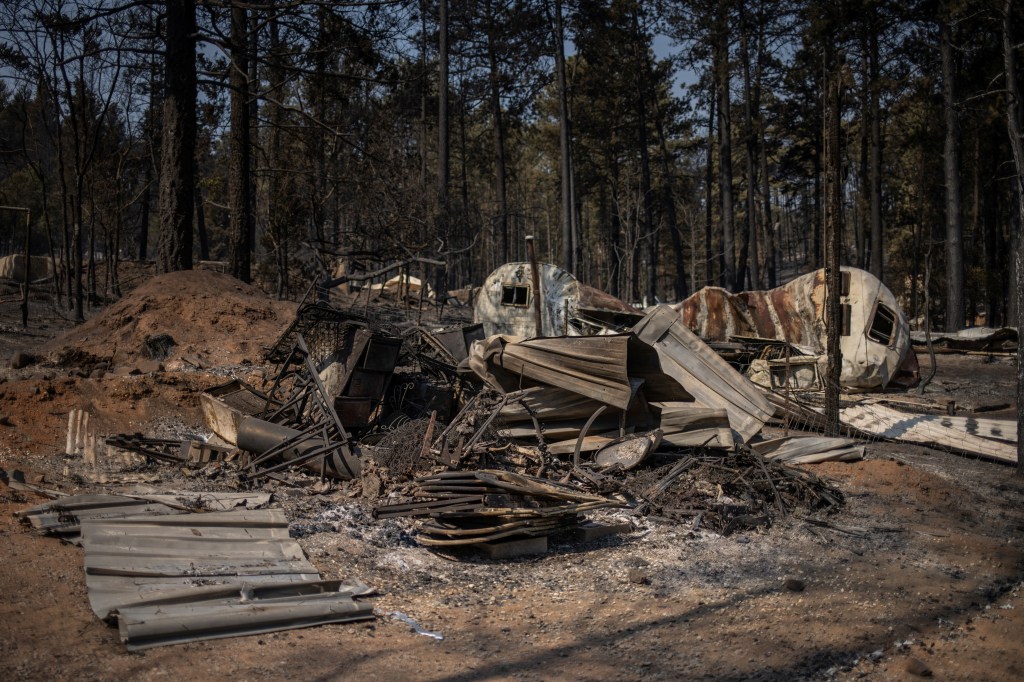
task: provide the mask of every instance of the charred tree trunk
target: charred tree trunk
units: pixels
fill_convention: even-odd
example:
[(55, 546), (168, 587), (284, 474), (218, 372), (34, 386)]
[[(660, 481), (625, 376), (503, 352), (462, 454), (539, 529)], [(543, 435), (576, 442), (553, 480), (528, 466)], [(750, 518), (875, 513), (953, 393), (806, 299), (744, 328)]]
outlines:
[(841, 213), (842, 197), (841, 190), (840, 112), (842, 92), (841, 57), (836, 54), (833, 40), (825, 45), (824, 85), (825, 89), (823, 151), (825, 170), (825, 204), (826, 215), (825, 226), (827, 242), (826, 255), (826, 324), (828, 360), (826, 373), (825, 430), (827, 436), (839, 436), (839, 399), (842, 359), (840, 343), (840, 307), (839, 294), (841, 279), (840, 263), (842, 218)]
[(675, 199), (675, 179), (674, 166), (665, 135), (663, 117), (663, 112), (656, 97), (654, 101), (656, 130), (658, 136), (662, 176), (662, 185), (661, 189), (662, 207), (666, 220), (666, 226), (669, 231), (672, 245), (675, 276), (674, 281), (674, 291), (676, 300), (680, 301), (688, 296), (688, 291), (685, 262), (682, 242), (679, 230)]
[(501, 103), (498, 61), (494, 45), (495, 34), (498, 28), (494, 25), (492, 5), (488, 2), (488, 13), (487, 49), (489, 66), (489, 76), (490, 102), (493, 120), (493, 136), (495, 160), (495, 191), (498, 209), (498, 252), (501, 263), (508, 262), (509, 251), (508, 216), (506, 190), (505, 145), (505, 131)]
[(642, 215), (642, 232), (640, 236), (647, 239), (647, 256), (648, 264), (646, 288), (646, 296), (651, 305), (656, 300), (657, 292), (658, 236), (654, 226), (652, 185), (651, 178), (647, 116), (647, 77), (648, 63), (645, 44), (643, 44), (638, 15), (634, 10), (633, 16), (634, 42), (634, 60), (637, 71), (637, 85), (636, 102), (638, 137), (641, 171)]
[(148, 162), (146, 164), (144, 180), (145, 188), (142, 193), (138, 231), (138, 259), (144, 263), (148, 255), (148, 240), (150, 216), (151, 192), (151, 186), (153, 179), (152, 168), (152, 164)]
[(232, 275), (244, 282), (251, 282), (251, 240), (252, 200), (250, 180), (251, 150), (251, 117), (249, 83), (248, 16), (245, 6), (234, 5), (231, 9), (231, 38), (229, 79), (230, 87), (230, 156), (231, 160), (229, 174), (230, 234), (230, 270)]
[(576, 273), (576, 257), (574, 248), (572, 190), (570, 147), (570, 135), (566, 69), (565, 64), (562, 7), (562, 0), (554, 0), (554, 34), (553, 38), (558, 89), (560, 118), (560, 153), (562, 226), (563, 256), (563, 268), (572, 273)]
[(869, 39), (869, 72), (870, 86), (869, 90), (870, 136), (870, 146), (868, 176), (870, 187), (870, 253), (869, 262), (870, 272), (881, 280), (884, 272), (884, 246), (882, 224), (882, 158), (879, 49), (877, 31), (871, 31)]
[(162, 272), (193, 269), (194, 158), (196, 135), (196, 9), (195, 0), (167, 0), (166, 34), (167, 38), (161, 157), (160, 192), (160, 218), (161, 222), (159, 267)]
[(280, 102), (281, 97), (277, 89), (284, 80), (285, 76), (279, 25), (276, 11), (271, 10), (269, 25), (270, 48), (269, 55), (270, 66), (269, 77), (274, 96), (268, 104), (270, 121), (268, 161), (271, 171), (267, 177), (267, 187), (268, 225), (273, 243), (277, 276), (277, 297), (282, 300), (287, 294), (289, 289), (287, 224), (282, 199), (282, 187), (279, 174), (276, 170), (280, 167), (281, 157), (281, 131), (284, 124), (284, 110)]
[(713, 76), (709, 96), (709, 109), (706, 151), (705, 180), (705, 210), (704, 241), (706, 262), (705, 267), (704, 286), (711, 285), (715, 280), (713, 243), (714, 179), (715, 126), (717, 90)]
[(201, 261), (210, 260), (208, 233), (207, 234), (205, 215), (205, 205), (202, 194), (201, 188), (197, 185), (195, 192), (195, 211), (196, 229), (199, 240), (199, 257)]
[(758, 289), (760, 285), (760, 276), (758, 260), (756, 206), (756, 192), (757, 184), (755, 166), (755, 138), (753, 122), (753, 98), (751, 78), (749, 40), (749, 28), (746, 24), (745, 12), (741, 9), (743, 13), (740, 44), (743, 78), (744, 102), (744, 139), (746, 186), (746, 234), (742, 241), (740, 258), (737, 276), (737, 288), (743, 288), (745, 270), (749, 267), (751, 289)]
[(956, 331), (963, 328), (965, 318), (960, 173), (959, 132), (959, 114), (957, 107), (955, 88), (955, 69), (951, 30), (948, 20), (944, 19), (940, 24), (943, 105), (945, 126), (944, 143), (944, 166), (946, 217), (946, 268), (947, 290), (945, 331)]
[(721, 285), (737, 291), (735, 253), (734, 214), (734, 204), (732, 188), (732, 168), (731, 129), (729, 84), (730, 80), (729, 57), (729, 48), (728, 3), (723, 0), (719, 0), (715, 25), (714, 66), (716, 76), (719, 134), (719, 186), (721, 201), (721, 228), (723, 260), (723, 269), (721, 275)]
[[(1024, 226), (1024, 142), (1022, 134), (1020, 91), (1017, 81), (1016, 58), (1012, 27), (1013, 0), (1005, 0), (1002, 21), (1002, 36), (1005, 78), (1007, 91), (1007, 125), (1015, 171), (1015, 192), (1018, 232), (1014, 251), (1015, 273), (1015, 294), (1019, 325), (1020, 311), (1024, 309), (1024, 241), (1020, 233)], [(1024, 344), (1018, 344), (1016, 397), (1018, 434), (1024, 430)], [(1018, 440), (1016, 475), (1024, 478), (1024, 440)]]

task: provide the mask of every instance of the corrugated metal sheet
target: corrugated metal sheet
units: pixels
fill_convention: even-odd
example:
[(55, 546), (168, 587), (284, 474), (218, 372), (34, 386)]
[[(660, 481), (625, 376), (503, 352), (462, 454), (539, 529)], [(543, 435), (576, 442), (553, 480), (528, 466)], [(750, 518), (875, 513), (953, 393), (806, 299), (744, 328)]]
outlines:
[(194, 593), (185, 595), (183, 603), (167, 598), (121, 608), (117, 615), (120, 637), (130, 651), (165, 645), (235, 636), (258, 634), (331, 623), (348, 622), (373, 618), (372, 605), (353, 599), (371, 593), (370, 589), (358, 582), (319, 581), (305, 584), (276, 583), (210, 590), (200, 598)]
[(863, 459), (865, 451), (864, 443), (855, 439), (809, 436), (811, 437), (787, 437), (763, 441), (751, 445), (752, 450), (766, 458), (789, 463), (809, 464), (830, 461), (857, 461)]
[[(664, 387), (659, 391), (659, 384), (664, 386), (664, 381), (658, 381), (658, 375), (670, 378), (680, 386), (683, 393), (693, 396), (697, 406), (726, 409), (729, 419), (729, 424), (744, 443), (761, 429), (774, 412), (773, 407), (754, 384), (740, 374), (684, 325), (681, 317), (669, 306), (657, 306), (632, 330), (637, 340), (653, 349), (657, 354), (657, 367), (645, 367), (643, 374), (630, 370), (630, 375), (645, 378), (645, 394), (650, 401), (675, 401), (679, 399)], [(636, 356), (639, 364), (640, 358), (631, 352), (631, 362)], [(643, 364), (650, 365), (654, 359), (647, 359)]]
[[(60, 533), (80, 529), (79, 542), (85, 550), (84, 566), (90, 606), (99, 619), (118, 621), (122, 639), (131, 650), (168, 644), (275, 631), (326, 623), (372, 618), (372, 606), (352, 599), (369, 594), (371, 590), (359, 581), (321, 581), (318, 570), (308, 561), (298, 543), (289, 537), (287, 517), (282, 509), (233, 509), (233, 505), (264, 504), (270, 497), (265, 494), (225, 493), (181, 493), (150, 496), (168, 503), (116, 495), (94, 495), (66, 498), (25, 511), (22, 515), (35, 526)], [(190, 514), (180, 508), (200, 504), (233, 510)]]
[(473, 344), (468, 362), (469, 367), (480, 377), (493, 387), (508, 392), (540, 383), (565, 389), (594, 400), (623, 409), (627, 408), (635, 392), (627, 374), (628, 335), (609, 335), (590, 337), (558, 337), (530, 339), (517, 342), (507, 337), (493, 337)]

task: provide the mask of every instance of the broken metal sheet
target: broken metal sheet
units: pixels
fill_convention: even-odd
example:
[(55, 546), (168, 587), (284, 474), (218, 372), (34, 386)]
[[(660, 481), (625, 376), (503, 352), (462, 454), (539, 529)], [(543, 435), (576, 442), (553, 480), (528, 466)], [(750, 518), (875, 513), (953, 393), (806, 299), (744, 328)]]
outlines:
[(174, 508), (189, 511), (205, 510), (210, 511), (229, 511), (242, 508), (247, 509), (257, 509), (268, 505), (272, 497), (272, 493), (244, 492), (197, 492), (184, 491), (160, 493), (136, 492), (127, 493), (133, 497), (158, 503)]
[(646, 357), (630, 348), (630, 375), (645, 379), (644, 391), (648, 400), (677, 401), (679, 392), (672, 389), (665, 390), (665, 382), (659, 379), (659, 375), (670, 377), (687, 394), (695, 398), (697, 406), (726, 409), (729, 417), (729, 424), (743, 443), (750, 439), (774, 413), (774, 409), (758, 388), (748, 379), (740, 374), (684, 325), (678, 313), (668, 306), (657, 306), (633, 330), (638, 352), (644, 345), (656, 352), (657, 358)]
[(731, 449), (734, 443), (727, 410), (720, 408), (709, 408), (684, 402), (650, 402), (650, 409), (662, 434), (663, 442), (678, 447), (698, 447), (702, 446)]
[(257, 415), (266, 411), (269, 406), (267, 397), (240, 380), (234, 380), (209, 389), (200, 393), (200, 404), (207, 427), (226, 442), (233, 445), (237, 444), (237, 434), (239, 425), (244, 417)]
[(853, 439), (809, 436), (811, 437), (789, 437), (774, 439), (752, 444), (750, 449), (767, 459), (796, 464), (806, 464), (830, 461), (857, 461), (863, 459), (865, 451), (863, 442)]
[[(873, 400), (840, 408), (840, 420), (843, 425), (865, 436), (937, 447), (959, 452), (978, 455), (1009, 463), (1017, 462), (1016, 443), (1017, 431), (1015, 421), (969, 417), (958, 417), (900, 411)], [(818, 428), (824, 424), (823, 408), (795, 398), (768, 392), (766, 394), (782, 416), (796, 423)]]
[[(550, 386), (539, 386), (521, 392), (520, 398), (508, 402), (501, 410), (499, 416), (503, 426), (503, 434), (522, 440), (536, 440), (538, 425), (545, 440), (559, 441), (577, 438), (584, 423), (602, 406), (600, 402), (558, 387)], [(592, 430), (604, 432), (616, 429), (613, 438), (625, 434), (618, 431), (628, 425), (631, 432), (633, 427), (648, 428), (652, 418), (642, 391), (643, 380), (630, 378), (631, 388), (634, 394), (627, 411), (614, 408), (605, 409), (591, 425)]]
[(241, 584), (255, 580), (281, 582), (313, 582), (319, 580), (319, 573), (305, 557), (296, 541), (288, 537), (288, 521), (280, 508), (259, 510), (82, 520), (82, 545), (85, 549), (86, 580), (91, 606), (99, 618), (106, 620), (115, 611), (144, 600), (181, 593), (183, 578), (186, 586)]
[[(348, 481), (358, 476), (362, 466), (359, 458), (341, 444), (333, 442), (316, 432), (306, 432), (275, 424), (253, 417), (246, 417), (240, 424), (238, 435), (238, 447), (268, 460), (282, 460), (275, 468), (300, 466), (312, 473)], [(275, 467), (264, 469), (255, 469), (258, 460), (254, 460), (254, 478)]]
[[(373, 618), (371, 605), (354, 600), (372, 591), (359, 581), (323, 581), (296, 541), (289, 537), (288, 522), (282, 509), (187, 513), (146, 499), (113, 495), (89, 495), (62, 499), (18, 513), (42, 528), (57, 520), (56, 529), (64, 530), (71, 524), (81, 527), (80, 545), (84, 546), (86, 582), (91, 608), (101, 620), (117, 619), (122, 640), (132, 650), (161, 645), (268, 632), (321, 624)], [(267, 502), (269, 495), (234, 493), (184, 493), (167, 495), (180, 504), (232, 505)]]
[[(816, 270), (775, 289), (734, 294), (717, 287), (707, 287), (673, 307), (683, 319), (687, 327), (709, 341), (728, 341), (737, 336), (753, 336), (784, 341), (809, 350), (813, 356), (826, 353), (826, 331), (824, 322), (825, 284), (824, 270)], [(897, 378), (904, 386), (916, 383), (917, 360), (911, 345), (909, 325), (893, 294), (882, 282), (868, 272), (856, 268), (842, 267), (843, 286), (840, 297), (844, 327), (840, 341), (843, 359), (841, 374), (841, 385), (860, 388), (884, 388)]]
[(627, 357), (629, 334), (589, 337), (564, 337), (536, 338), (519, 341), (510, 337), (495, 336), (473, 344), (467, 363), (469, 368), (489, 385), (504, 392), (511, 392), (537, 383), (555, 386), (620, 409), (626, 409), (635, 393), (627, 372)]
[(58, 536), (74, 544), (80, 544), (81, 521), (91, 519), (118, 518), (124, 516), (145, 514), (160, 515), (181, 514), (180, 509), (148, 500), (120, 495), (95, 494), (64, 497), (52, 502), (45, 503), (16, 513), (38, 530)]
[[(580, 442), (578, 437), (565, 439), (548, 444), (547, 449), (548, 454), (557, 456), (573, 454), (578, 444), (581, 452), (595, 452), (620, 437), (619, 429), (592, 435), (588, 435)], [(627, 435), (632, 434), (636, 429), (631, 426), (625, 429)], [(545, 429), (545, 436), (550, 433)]]
[(30, 484), (25, 481), (25, 473), (20, 470), (13, 470), (9, 472), (0, 468), (0, 482), (4, 483), (13, 490), (25, 492), (32, 492), (52, 499), (69, 497), (68, 493), (62, 491), (46, 488), (36, 485)]
[(539, 386), (524, 392), (518, 400), (511, 401), (502, 408), (499, 416), (504, 423), (532, 422), (532, 416), (543, 422), (551, 420), (586, 420), (603, 403), (558, 386)]
[[(932, 345), (953, 351), (986, 352), (1008, 352), (1016, 350), (1018, 339), (1018, 333), (1016, 328), (1009, 327), (1001, 328), (979, 327), (973, 327), (953, 332), (931, 332)], [(910, 335), (915, 346), (923, 346), (927, 345), (927, 334), (923, 331), (911, 331)]]
[(267, 633), (331, 623), (349, 622), (374, 618), (371, 603), (356, 601), (353, 597), (368, 593), (368, 589), (360, 585), (345, 585), (332, 581), (294, 584), (247, 585), (233, 588), (230, 596), (189, 601), (184, 603), (148, 602), (120, 608), (117, 617), (121, 640), (132, 651), (158, 646), (229, 637)]
[(894, 440), (941, 447), (983, 456), (1009, 463), (1017, 463), (1016, 424), (1013, 420), (982, 419), (970, 417), (953, 417), (944, 415), (910, 414), (876, 403), (865, 403), (840, 409), (840, 418), (843, 424), (868, 434)]
[(423, 338), (437, 350), (445, 355), (447, 359), (452, 365), (456, 365), (467, 357), (472, 343), (485, 338), (483, 324), (475, 324), (431, 331), (422, 330)]

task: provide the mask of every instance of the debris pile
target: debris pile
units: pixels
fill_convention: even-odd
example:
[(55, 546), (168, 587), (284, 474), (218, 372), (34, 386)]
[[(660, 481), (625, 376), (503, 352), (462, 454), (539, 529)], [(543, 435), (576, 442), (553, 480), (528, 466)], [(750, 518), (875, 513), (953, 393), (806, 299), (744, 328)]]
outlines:
[(694, 531), (704, 528), (726, 535), (741, 530), (770, 525), (773, 517), (782, 517), (798, 511), (811, 512), (836, 509), (843, 504), (843, 496), (837, 489), (808, 471), (791, 467), (777, 461), (767, 461), (749, 448), (741, 448), (728, 455), (707, 453), (688, 455), (674, 463), (636, 475), (626, 484), (631, 493), (644, 501), (640, 508), (657, 518), (677, 522), (687, 522)]
[[(366, 585), (323, 581), (292, 537), (284, 510), (266, 507), (279, 490), (309, 500), (363, 497), (376, 519), (415, 518), (417, 544), (452, 554), (471, 549), (498, 559), (546, 551), (552, 535), (587, 540), (632, 529), (632, 525), (596, 525), (586, 513), (611, 508), (641, 518), (724, 534), (767, 526), (780, 516), (827, 514), (843, 506), (842, 493), (798, 464), (862, 458), (865, 444), (853, 438), (763, 438), (763, 427), (774, 419), (815, 427), (821, 419), (818, 364), (783, 334), (754, 339), (730, 336), (712, 349), (678, 310), (658, 305), (644, 314), (548, 269), (540, 292), (527, 264), (514, 265), (482, 289), (477, 308), (490, 316), (471, 325), (427, 327), (395, 312), (343, 311), (324, 303), (302, 305), (286, 327), (283, 314), (291, 308), (268, 301), (230, 278), (210, 272), (156, 278), (52, 346), (64, 353), (119, 362), (187, 360), (189, 371), (256, 358), (269, 365), (204, 391), (198, 398), (210, 434), (117, 434), (101, 437), (83, 409), (69, 414), (66, 454), (94, 468), (93, 483), (139, 483), (110, 470), (118, 462), (131, 471), (162, 466), (205, 472), (228, 492), (179, 493), (162, 491), (63, 498), (24, 512), (32, 526), (84, 545), (89, 598), (101, 619), (116, 618), (130, 648), (371, 617)], [(846, 397), (841, 414), (849, 434), (933, 442), (1009, 461), (1017, 431), (998, 421), (907, 414), (877, 399)], [(486, 329), (519, 331), (532, 325), (553, 337), (483, 336)], [(878, 337), (886, 320), (861, 310), (853, 317)], [(167, 306), (167, 293), (196, 299), (196, 308)], [(882, 364), (889, 380), (905, 358), (888, 354)], [(901, 317), (888, 327), (889, 341), (907, 334)], [(748, 301), (769, 301), (777, 310), (787, 297), (767, 294)], [(259, 357), (254, 340), (277, 337)], [(200, 314), (213, 317), (206, 327), (191, 327)], [(729, 298), (730, 311), (755, 314)], [(741, 373), (730, 361), (743, 361), (752, 372)], [(544, 292), (544, 306), (527, 306)], [(747, 326), (767, 323), (755, 315)]]
[(603, 496), (586, 494), (576, 487), (534, 477), (498, 470), (478, 470), (469, 472), (451, 471), (416, 479), (412, 494), (417, 499), (413, 502), (378, 506), (374, 512), (377, 519), (398, 516), (430, 517), (419, 525), (418, 542), (430, 547), (462, 547), (485, 544), (510, 538), (541, 538), (578, 527), (583, 512), (624, 503)]

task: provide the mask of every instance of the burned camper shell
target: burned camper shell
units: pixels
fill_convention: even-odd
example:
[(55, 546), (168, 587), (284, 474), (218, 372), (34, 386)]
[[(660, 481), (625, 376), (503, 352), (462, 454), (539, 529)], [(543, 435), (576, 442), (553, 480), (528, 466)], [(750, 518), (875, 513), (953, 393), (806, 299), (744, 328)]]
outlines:
[(537, 329), (531, 266), (526, 262), (513, 262), (501, 266), (489, 275), (475, 297), (474, 322), (482, 323), (486, 336), (505, 335), (526, 337), (564, 335), (587, 335), (605, 327), (620, 328), (631, 326), (644, 317), (643, 313), (614, 297), (580, 282), (570, 273), (554, 265), (543, 263), (538, 264), (538, 275), (542, 329)]
[[(754, 337), (784, 341), (811, 355), (826, 353), (825, 300), (825, 271), (821, 269), (801, 276), (780, 287), (766, 291), (752, 291), (733, 294), (719, 287), (706, 287), (674, 306), (689, 328), (707, 340), (714, 342), (730, 341), (738, 337)], [(878, 278), (861, 269), (843, 266), (840, 293), (842, 327), (841, 334), (842, 363), (841, 384), (846, 387), (869, 389), (884, 388), (892, 383), (907, 386), (916, 385), (918, 377), (918, 364), (911, 342), (908, 322), (893, 294)]]

